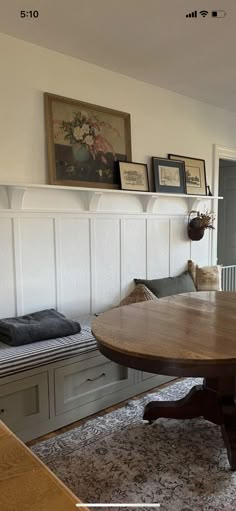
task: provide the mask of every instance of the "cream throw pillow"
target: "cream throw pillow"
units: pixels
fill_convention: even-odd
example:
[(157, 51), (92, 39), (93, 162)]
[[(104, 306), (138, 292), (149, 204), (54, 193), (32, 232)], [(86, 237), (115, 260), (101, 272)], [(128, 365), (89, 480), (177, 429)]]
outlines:
[(118, 306), (122, 306), (140, 302), (152, 300), (158, 300), (158, 299), (145, 285), (141, 284), (139, 284), (132, 290), (130, 294), (123, 299)]
[(191, 260), (188, 260), (188, 271), (190, 274), (192, 278), (195, 285), (195, 287), (197, 287), (196, 284), (196, 270), (197, 266), (195, 262)]
[(198, 291), (222, 291), (221, 282), (222, 265), (207, 266), (201, 267), (197, 265), (197, 264), (190, 260), (188, 263), (188, 269), (190, 272), (195, 284)]

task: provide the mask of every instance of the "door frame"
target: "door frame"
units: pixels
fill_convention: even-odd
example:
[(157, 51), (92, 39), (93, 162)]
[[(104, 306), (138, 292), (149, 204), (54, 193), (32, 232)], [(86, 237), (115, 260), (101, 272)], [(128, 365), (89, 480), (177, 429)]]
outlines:
[[(236, 149), (226, 147), (215, 144), (214, 146), (213, 165), (213, 195), (217, 197), (219, 192), (219, 165), (220, 159), (231, 160), (236, 161)], [(215, 228), (212, 232), (212, 264), (217, 264), (217, 249), (218, 227), (218, 200), (213, 200), (212, 208), (216, 215), (216, 218), (214, 224)]]

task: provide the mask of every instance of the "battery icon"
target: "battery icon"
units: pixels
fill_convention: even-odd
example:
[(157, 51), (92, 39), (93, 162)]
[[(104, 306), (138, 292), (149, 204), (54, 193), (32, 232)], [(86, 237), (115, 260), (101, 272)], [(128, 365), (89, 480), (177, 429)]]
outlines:
[(212, 17), (219, 18), (223, 18), (225, 17), (227, 13), (223, 10), (216, 10), (211, 12)]

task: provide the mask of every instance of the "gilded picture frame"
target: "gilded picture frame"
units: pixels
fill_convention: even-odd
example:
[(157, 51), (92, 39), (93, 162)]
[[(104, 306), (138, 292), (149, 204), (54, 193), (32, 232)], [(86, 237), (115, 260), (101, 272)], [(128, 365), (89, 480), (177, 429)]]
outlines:
[(120, 189), (119, 171), (116, 162), (122, 160), (131, 160), (131, 129), (130, 114), (104, 107), (44, 92), (45, 115), (47, 146), (49, 183), (56, 185)]

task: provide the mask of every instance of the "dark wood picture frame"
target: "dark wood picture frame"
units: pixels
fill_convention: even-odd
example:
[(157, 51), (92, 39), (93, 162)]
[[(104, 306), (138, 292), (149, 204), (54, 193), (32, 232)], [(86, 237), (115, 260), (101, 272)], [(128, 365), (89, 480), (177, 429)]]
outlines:
[[(186, 193), (189, 195), (200, 195), (207, 196), (206, 169), (205, 160), (198, 158), (173, 154), (168, 154), (168, 158), (172, 160), (176, 160), (183, 161), (185, 164), (186, 186)], [(199, 162), (196, 166), (193, 164)], [(195, 176), (192, 174), (195, 173)]]
[(57, 185), (120, 189), (119, 171), (116, 164), (117, 160), (131, 160), (131, 129), (130, 114), (104, 107), (48, 93), (44, 93), (45, 114), (47, 145), (49, 184)]
[[(119, 161), (118, 164), (120, 174), (121, 190), (140, 191), (144, 191), (149, 192), (148, 168), (147, 164), (137, 162), (123, 161)], [(129, 178), (129, 173), (133, 174)], [(136, 182), (134, 181), (136, 177)], [(133, 185), (132, 183), (133, 180)]]
[(184, 162), (177, 160), (171, 160), (167, 158), (156, 157), (152, 157), (152, 161), (154, 176), (155, 191), (159, 193), (171, 193), (184, 194), (186, 193), (185, 172), (185, 166)]

